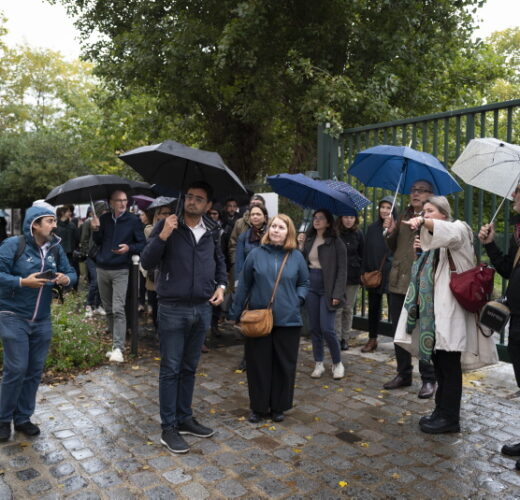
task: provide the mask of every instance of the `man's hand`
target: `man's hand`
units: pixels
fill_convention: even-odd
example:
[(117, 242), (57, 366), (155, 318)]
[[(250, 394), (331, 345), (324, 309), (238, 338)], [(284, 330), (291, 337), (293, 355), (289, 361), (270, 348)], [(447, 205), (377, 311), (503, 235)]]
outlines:
[(36, 288), (40, 288), (52, 280), (49, 280), (40, 278), (36, 278), (36, 274), (37, 275), (41, 273), (33, 273), (24, 278), (22, 278), (21, 282), (21, 286), (24, 287)]
[(334, 307), (338, 305), (339, 305), (340, 301), (341, 300), (333, 298), (332, 301), (332, 306), (334, 306)]
[(387, 234), (390, 234), (395, 228), (395, 222), (392, 216), (390, 215), (384, 220), (383, 224), (383, 228), (387, 230)]
[(209, 300), (210, 304), (215, 307), (220, 305), (223, 302), (224, 298), (224, 289), (219, 286), (216, 290), (213, 295)]
[(481, 242), (481, 243), (486, 244), (491, 243), (493, 240), (494, 242), (495, 234), (494, 224), (486, 224), (481, 227), (481, 228), (478, 234), (478, 237)]
[(112, 252), (118, 255), (121, 255), (127, 253), (129, 250), (129, 246), (126, 244), (119, 244), (118, 249), (116, 250), (112, 250)]
[(99, 230), (100, 224), (99, 218), (98, 217), (94, 215), (92, 218), (91, 223), (91, 228), (94, 232), (95, 231)]
[(174, 230), (177, 229), (178, 225), (178, 220), (177, 215), (173, 214), (172, 214), (165, 219), (163, 228), (159, 235), (159, 238), (164, 241), (166, 241)]
[(56, 284), (64, 286), (68, 285), (70, 282), (70, 280), (68, 276), (62, 273), (56, 273), (56, 277), (54, 281), (56, 282)]

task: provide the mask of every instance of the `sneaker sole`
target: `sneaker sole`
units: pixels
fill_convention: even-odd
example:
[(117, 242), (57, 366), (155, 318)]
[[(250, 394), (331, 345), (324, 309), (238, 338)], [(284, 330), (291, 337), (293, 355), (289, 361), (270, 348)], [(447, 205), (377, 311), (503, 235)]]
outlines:
[(210, 432), (212, 433), (206, 434), (198, 434), (190, 431), (186, 431), (180, 430), (178, 431), (180, 435), (191, 435), (196, 437), (207, 438), (212, 437), (215, 433), (215, 431)]
[(189, 451), (189, 447), (185, 449), (174, 449), (170, 448), (166, 442), (161, 438), (160, 442), (167, 448), (170, 452), (178, 454), (183, 454), (188, 452)]

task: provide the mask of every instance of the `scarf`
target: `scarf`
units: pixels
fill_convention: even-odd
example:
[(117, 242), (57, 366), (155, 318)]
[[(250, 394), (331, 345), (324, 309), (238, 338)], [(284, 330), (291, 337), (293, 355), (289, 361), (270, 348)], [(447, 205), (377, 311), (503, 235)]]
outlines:
[(435, 343), (435, 326), (434, 305), (433, 301), (434, 293), (435, 251), (427, 251), (422, 253), (412, 266), (412, 274), (404, 305), (408, 313), (408, 317), (406, 327), (406, 332), (411, 334), (417, 325), (419, 326), (419, 359), (427, 362), (431, 362), (431, 357)]
[(260, 229), (256, 228), (253, 224), (251, 227), (250, 239), (248, 240), (252, 243), (259, 242), (264, 234), (265, 232), (266, 225), (264, 224)]

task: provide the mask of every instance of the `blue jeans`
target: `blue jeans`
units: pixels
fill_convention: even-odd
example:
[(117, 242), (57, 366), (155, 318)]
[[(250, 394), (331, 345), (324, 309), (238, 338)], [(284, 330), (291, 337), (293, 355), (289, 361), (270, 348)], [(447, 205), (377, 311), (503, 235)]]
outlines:
[(19, 424), (29, 421), (35, 410), (36, 396), (52, 336), (51, 318), (32, 322), (13, 313), (0, 312), (0, 337), (2, 341), (4, 352), (4, 364), (0, 398), (0, 422), (13, 422)]
[(87, 304), (94, 308), (98, 308), (101, 304), (101, 298), (100, 298), (97, 280), (97, 275), (96, 264), (94, 260), (88, 257), (87, 257), (86, 261), (86, 265), (88, 270), (89, 283), (87, 299)]
[(176, 427), (192, 416), (192, 403), (196, 371), (206, 333), (209, 328), (211, 319), (211, 305), (207, 302), (200, 304), (178, 303), (160, 303), (158, 307), (158, 329), (161, 359), (159, 378), (159, 391), (161, 424), (163, 429)]
[(323, 278), (322, 271), (318, 269), (310, 269), (310, 286), (305, 303), (308, 313), (310, 333), (313, 349), (313, 354), (315, 362), (322, 362), (324, 359), (324, 339), (328, 346), (333, 364), (337, 364), (341, 362), (340, 346), (335, 329), (335, 319), (336, 311), (330, 311), (328, 307), (329, 300), (325, 294), (323, 283)]

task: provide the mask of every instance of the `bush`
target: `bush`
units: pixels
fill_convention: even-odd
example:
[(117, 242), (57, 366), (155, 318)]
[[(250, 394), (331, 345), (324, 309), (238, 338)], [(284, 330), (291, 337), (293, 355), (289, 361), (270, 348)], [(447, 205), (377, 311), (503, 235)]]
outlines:
[(52, 305), (51, 311), (53, 330), (53, 336), (45, 368), (54, 372), (69, 372), (89, 368), (101, 364), (104, 360), (107, 347), (107, 339), (103, 339), (103, 328), (98, 320), (87, 320), (83, 315), (84, 303), (84, 297), (72, 292), (65, 295), (63, 304), (56, 303)]

